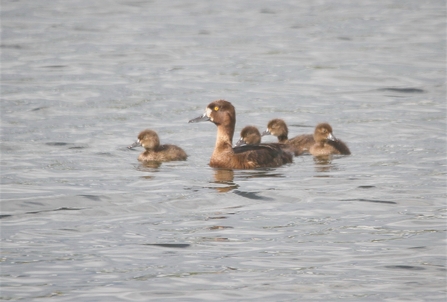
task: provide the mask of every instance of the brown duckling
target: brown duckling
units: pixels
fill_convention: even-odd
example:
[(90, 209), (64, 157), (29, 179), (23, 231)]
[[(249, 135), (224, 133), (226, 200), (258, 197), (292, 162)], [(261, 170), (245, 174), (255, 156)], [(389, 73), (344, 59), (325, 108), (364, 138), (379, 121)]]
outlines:
[(312, 134), (306, 134), (295, 136), (294, 138), (288, 139), (288, 128), (284, 120), (280, 119), (274, 119), (268, 122), (267, 128), (262, 134), (262, 136), (267, 135), (273, 135), (278, 137), (278, 142), (289, 145), (290, 148), (293, 152), (295, 156), (297, 156), (305, 153), (309, 153), (309, 149), (315, 142)]
[(332, 127), (327, 123), (321, 123), (316, 126), (314, 133), (314, 138), (315, 142), (309, 149), (310, 153), (315, 156), (327, 156), (332, 154), (349, 155), (351, 154), (350, 150), (344, 142), (340, 140), (336, 139), (332, 132)]
[(158, 161), (156, 162), (178, 161), (187, 159), (187, 155), (184, 150), (177, 146), (169, 144), (161, 145), (160, 144), (159, 138), (156, 132), (149, 129), (145, 129), (138, 135), (138, 139), (135, 143), (128, 147), (129, 149), (133, 148), (137, 146), (143, 146), (146, 150), (138, 156), (138, 160), (143, 162)]
[(256, 126), (248, 126), (244, 127), (241, 131), (240, 138), (236, 144), (236, 146), (247, 145), (259, 145), (261, 142), (261, 134)]
[(251, 169), (265, 167), (277, 167), (293, 161), (293, 155), (283, 150), (278, 146), (273, 144), (251, 145), (240, 146), (233, 148), (232, 143), (236, 120), (236, 114), (234, 106), (230, 102), (223, 100), (218, 100), (210, 103), (207, 107), (206, 112), (201, 116), (188, 122), (211, 121), (217, 126), (217, 134), (215, 147), (209, 163), (210, 167), (236, 169)]

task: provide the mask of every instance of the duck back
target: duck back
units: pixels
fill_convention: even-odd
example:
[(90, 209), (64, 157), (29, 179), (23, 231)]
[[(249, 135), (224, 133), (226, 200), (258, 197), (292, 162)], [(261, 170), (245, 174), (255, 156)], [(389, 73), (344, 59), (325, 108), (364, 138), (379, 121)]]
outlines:
[(187, 159), (187, 155), (184, 150), (177, 146), (169, 144), (164, 144), (166, 145), (161, 145), (157, 148), (153, 150), (147, 150), (139, 155), (138, 160), (143, 162), (152, 161), (164, 162), (171, 161), (178, 161)]
[(290, 146), (291, 150), (293, 150), (295, 156), (301, 155), (309, 152), (310, 147), (314, 144), (316, 143), (312, 134), (304, 134), (295, 137), (287, 141), (286, 144)]
[(223, 167), (237, 169), (251, 169), (265, 167), (278, 167), (284, 164), (293, 162), (293, 157), (292, 153), (283, 150), (281, 144), (262, 144), (258, 145), (249, 145), (239, 146), (232, 149), (231, 156), (221, 157), (212, 159), (209, 166), (216, 167)]

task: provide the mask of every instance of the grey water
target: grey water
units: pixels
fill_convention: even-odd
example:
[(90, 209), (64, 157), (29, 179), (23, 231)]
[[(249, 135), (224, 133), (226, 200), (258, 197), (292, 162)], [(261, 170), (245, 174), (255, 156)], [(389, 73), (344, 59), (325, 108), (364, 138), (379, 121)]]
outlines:
[[(446, 3), (440, 0), (322, 1), (177, 1), (73, 0), (1, 1), (1, 300), (24, 301), (377, 301), (446, 301)], [(232, 102), (238, 112), (234, 142), (243, 126), (251, 124), (263, 131), (271, 118), (283, 118), (289, 126), (289, 136), (312, 132), (318, 122), (330, 122), (336, 136), (347, 143), (353, 154), (320, 161), (308, 155), (294, 158), (294, 163), (273, 169), (243, 170), (216, 170), (208, 166), (217, 130), (212, 123), (187, 124), (188, 120), (203, 113), (207, 104), (219, 98)], [(126, 149), (146, 127), (157, 131), (162, 143), (177, 144), (189, 154), (188, 160), (146, 167), (136, 160), (141, 149)], [(275, 142), (271, 136), (263, 141)]]

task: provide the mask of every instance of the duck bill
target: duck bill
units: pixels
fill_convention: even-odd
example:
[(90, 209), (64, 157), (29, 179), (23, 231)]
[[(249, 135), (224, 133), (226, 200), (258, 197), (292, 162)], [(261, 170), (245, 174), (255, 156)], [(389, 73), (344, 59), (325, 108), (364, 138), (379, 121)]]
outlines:
[(130, 149), (135, 148), (135, 147), (140, 146), (142, 145), (140, 144), (139, 140), (138, 140), (131, 145), (126, 148)]
[(332, 141), (336, 141), (336, 140), (335, 136), (331, 133), (330, 133), (327, 138), (328, 140)]
[(271, 133), (267, 128), (266, 130), (262, 132), (261, 136), (270, 135), (271, 135)]
[(235, 147), (246, 145), (246, 143), (243, 138), (241, 138), (236, 142)]
[(204, 114), (196, 118), (190, 120), (188, 123), (195, 123), (205, 121), (210, 121), (210, 120), (206, 113), (204, 113)]

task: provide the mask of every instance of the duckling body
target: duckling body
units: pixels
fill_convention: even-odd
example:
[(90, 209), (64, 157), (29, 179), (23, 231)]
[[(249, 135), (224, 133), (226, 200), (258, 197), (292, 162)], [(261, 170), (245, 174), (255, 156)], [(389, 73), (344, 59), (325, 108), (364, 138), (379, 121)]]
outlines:
[(336, 139), (332, 132), (332, 127), (327, 123), (321, 123), (316, 126), (314, 133), (314, 139), (315, 143), (309, 148), (309, 152), (314, 156), (326, 156), (334, 154), (346, 155), (350, 155), (351, 153), (347, 145), (343, 141)]
[(213, 122), (217, 127), (217, 133), (215, 147), (209, 165), (216, 168), (243, 169), (251, 169), (265, 167), (277, 167), (287, 163), (291, 163), (293, 160), (292, 154), (282, 150), (278, 145), (271, 144), (253, 145), (240, 146), (232, 148), (232, 140), (234, 133), (236, 118), (236, 114), (234, 106), (230, 102), (223, 100), (219, 100), (210, 103), (207, 107), (205, 114), (189, 122), (208, 121)]
[(297, 136), (291, 139), (288, 139), (288, 128), (284, 120), (280, 119), (274, 119), (268, 122), (267, 128), (262, 135), (272, 135), (277, 136), (279, 143), (287, 144), (294, 154), (296, 156), (309, 152), (310, 147), (315, 143), (314, 138), (312, 134), (305, 134)]
[(146, 149), (144, 152), (139, 155), (138, 160), (142, 162), (150, 162), (154, 161), (159, 162), (178, 161), (187, 159), (187, 155), (183, 149), (177, 146), (169, 144), (160, 145), (159, 137), (155, 131), (149, 129), (145, 129), (139, 134), (138, 139), (135, 143), (127, 148), (132, 148), (140, 145)]

